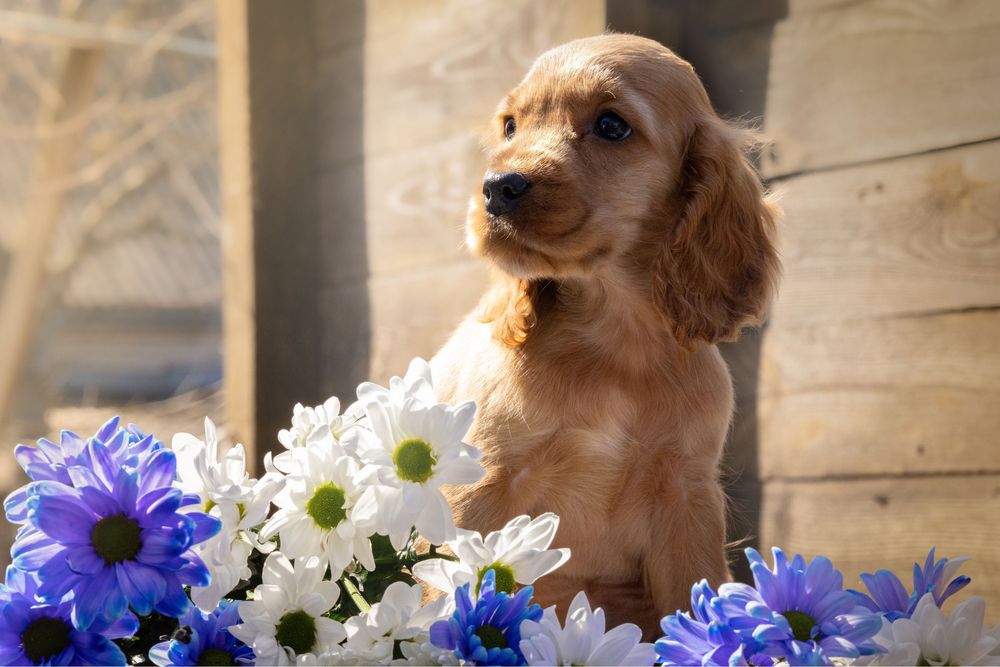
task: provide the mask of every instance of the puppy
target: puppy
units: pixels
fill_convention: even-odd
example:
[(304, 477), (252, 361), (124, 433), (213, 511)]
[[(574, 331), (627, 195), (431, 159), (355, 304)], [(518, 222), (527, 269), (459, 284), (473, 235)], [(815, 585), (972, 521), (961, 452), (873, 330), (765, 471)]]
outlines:
[(690, 586), (705, 576), (714, 586), (729, 579), (725, 550), (725, 501), (717, 470), (733, 408), (731, 378), (714, 342), (735, 339), (741, 327), (762, 318), (777, 278), (778, 262), (771, 238), (777, 213), (744, 153), (749, 136), (719, 119), (691, 66), (657, 42), (631, 35), (610, 34), (574, 41), (543, 54), (498, 109), (488, 141), (489, 154), (482, 192), (472, 199), (467, 221), (467, 243), (497, 268), (494, 286), (431, 362), (441, 400), (473, 399), (479, 407), (469, 440), (482, 449), (487, 474), (479, 484), (449, 491), (458, 526), (486, 533), (519, 514), (557, 513), (562, 519), (555, 543), (573, 550), (569, 564), (538, 582), (537, 599), (565, 610), (576, 591), (585, 590), (593, 604), (605, 607), (610, 623), (635, 622), (651, 637), (662, 615), (689, 607)]

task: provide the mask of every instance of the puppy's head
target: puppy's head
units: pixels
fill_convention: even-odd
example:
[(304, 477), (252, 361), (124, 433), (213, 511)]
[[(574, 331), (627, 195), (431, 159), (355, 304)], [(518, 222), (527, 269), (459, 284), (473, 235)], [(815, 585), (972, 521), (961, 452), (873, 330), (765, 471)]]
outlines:
[(528, 289), (540, 280), (602, 277), (625, 272), (648, 283), (645, 287), (681, 344), (732, 338), (741, 325), (763, 315), (778, 265), (770, 239), (774, 213), (744, 152), (745, 136), (716, 116), (702, 85), (690, 65), (654, 41), (630, 35), (612, 34), (569, 42), (540, 56), (523, 81), (501, 102), (488, 139), (488, 164), (481, 191), (472, 198), (467, 223), (467, 243)]

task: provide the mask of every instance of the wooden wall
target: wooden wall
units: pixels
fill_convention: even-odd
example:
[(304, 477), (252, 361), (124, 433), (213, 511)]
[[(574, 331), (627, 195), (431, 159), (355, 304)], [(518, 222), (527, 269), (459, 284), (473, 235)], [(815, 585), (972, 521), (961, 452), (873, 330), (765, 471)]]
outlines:
[(365, 379), (383, 381), (404, 371), (413, 355), (431, 356), (485, 290), (486, 264), (470, 257), (463, 245), (463, 225), (469, 197), (480, 192), (483, 163), (478, 140), (504, 94), (520, 80), (538, 53), (573, 38), (602, 32), (605, 26), (604, 0), (512, 0), (501, 3), (488, 0), (356, 0), (296, 2), (293, 11), (283, 3), (218, 0), (224, 200), (226, 205), (227, 357), (225, 376), (229, 420), (238, 440), (259, 442), (259, 452), (273, 446), (275, 432), (289, 421), (293, 402), (318, 403), (331, 394), (351, 401), (357, 383)]
[[(324, 45), (319, 62), (321, 116), (336, 122), (346, 96), (361, 96), (363, 142), (346, 147), (331, 134), (319, 132), (321, 193), (341, 192), (340, 183), (358, 184), (367, 236), (367, 271), (354, 270), (347, 281), (339, 281), (330, 301), (336, 301), (340, 290), (366, 291), (370, 306), (370, 363), (365, 376), (381, 381), (403, 372), (413, 355), (431, 356), (483, 292), (486, 278), (484, 261), (471, 257), (463, 245), (463, 226), (469, 198), (480, 194), (484, 163), (479, 141), (503, 95), (521, 79), (538, 53), (567, 40), (600, 32), (604, 26), (603, 1), (558, 0), (554, 2), (438, 0), (424, 2), (374, 0), (366, 3), (364, 29)], [(342, 201), (321, 195), (320, 215), (331, 221), (343, 215)], [(337, 3), (320, 3), (320, 25), (336, 23)], [(355, 80), (343, 81), (342, 72), (355, 74)]]
[(760, 395), (761, 472), (765, 482), (762, 541), (809, 554), (827, 554), (852, 582), (860, 572), (887, 566), (908, 581), (913, 562), (935, 544), (941, 555), (974, 557), (966, 567), (976, 593), (986, 596), (993, 623), (1000, 621), (1000, 436), (1000, 50), (1000, 5), (990, 0), (868, 0), (851, 2), (792, 0), (788, 17), (777, 25), (772, 44), (765, 124), (775, 143), (764, 168), (782, 195), (787, 215), (782, 232), (784, 280), (764, 343)]

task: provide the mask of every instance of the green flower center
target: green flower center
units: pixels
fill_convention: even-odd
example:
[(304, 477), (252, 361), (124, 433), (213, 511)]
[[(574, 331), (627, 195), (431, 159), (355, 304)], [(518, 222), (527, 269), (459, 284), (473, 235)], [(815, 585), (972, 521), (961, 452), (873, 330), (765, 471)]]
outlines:
[(507, 641), (505, 636), (500, 629), (492, 625), (484, 625), (476, 630), (476, 634), (480, 639), (484, 648), (488, 650), (495, 648), (507, 648)]
[(495, 578), (495, 589), (497, 593), (512, 593), (516, 586), (513, 570), (508, 566), (498, 562), (495, 562), (482, 568), (478, 571), (476, 591), (477, 595), (481, 588), (483, 578), (490, 569), (494, 570)]
[(782, 614), (788, 622), (795, 639), (806, 643), (812, 639), (811, 632), (816, 624), (812, 617), (800, 611), (792, 610)]
[(141, 535), (141, 529), (137, 521), (129, 518), (123, 514), (117, 514), (100, 519), (95, 525), (91, 533), (91, 542), (98, 555), (109, 565), (128, 560), (134, 560), (142, 546)]
[(333, 529), (346, 518), (347, 513), (344, 507), (345, 501), (345, 493), (343, 489), (332, 483), (327, 483), (316, 488), (306, 505), (306, 511), (318, 526), (326, 530)]
[(222, 649), (214, 648), (209, 648), (203, 651), (196, 664), (200, 666), (231, 666), (235, 664), (233, 659), (230, 653)]
[(433, 475), (433, 466), (438, 462), (430, 445), (422, 439), (411, 438), (402, 441), (396, 447), (392, 457), (399, 478), (410, 482), (423, 483)]
[(298, 655), (310, 652), (315, 645), (317, 633), (315, 619), (303, 610), (297, 610), (283, 615), (278, 623), (275, 638), (279, 644), (290, 648)]
[(21, 636), (22, 645), (25, 654), (32, 663), (38, 664), (48, 658), (53, 658), (70, 645), (70, 627), (60, 618), (41, 617), (30, 623)]

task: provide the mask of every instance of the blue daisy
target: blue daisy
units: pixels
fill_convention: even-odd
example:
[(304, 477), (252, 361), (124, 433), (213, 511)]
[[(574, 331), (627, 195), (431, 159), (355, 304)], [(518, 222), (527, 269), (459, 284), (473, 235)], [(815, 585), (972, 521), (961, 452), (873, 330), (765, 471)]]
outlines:
[(205, 613), (192, 605), (186, 613), (179, 618), (180, 628), (171, 639), (154, 645), (149, 652), (150, 661), (161, 667), (169, 667), (195, 665), (253, 665), (255, 658), (253, 650), (230, 634), (227, 628), (241, 622), (238, 610), (239, 603), (223, 599), (212, 613)]
[(457, 658), (480, 665), (524, 665), (525, 661), (520, 649), (520, 627), (524, 620), (538, 621), (542, 615), (542, 608), (537, 604), (529, 604), (534, 591), (532, 586), (523, 587), (514, 595), (496, 592), (495, 570), (490, 569), (482, 578), (478, 600), (470, 593), (470, 584), (466, 583), (456, 590), (456, 610), (450, 619), (435, 622), (430, 629), (431, 644), (439, 648), (452, 650)]
[[(772, 665), (771, 657), (759, 654), (759, 643), (750, 636), (742, 637), (729, 626), (725, 603), (711, 587), (705, 579), (693, 586), (691, 595), (692, 613), (679, 613), (662, 618), (661, 627), (665, 635), (653, 645), (664, 665), (748, 665)], [(737, 607), (736, 614), (742, 616), (743, 610)]]
[(130, 607), (141, 616), (154, 610), (178, 618), (190, 605), (182, 586), (204, 586), (210, 582), (209, 569), (190, 548), (214, 536), (221, 528), (220, 520), (199, 512), (178, 513), (182, 506), (198, 502), (197, 496), (185, 496), (173, 485), (177, 462), (172, 451), (160, 448), (142, 459), (135, 468), (117, 465), (111, 450), (96, 439), (87, 444), (90, 467), (72, 465), (67, 468), (73, 487), (58, 481), (40, 481), (28, 485), (28, 523), (20, 529), (11, 551), (15, 568), (37, 573), (40, 584), (37, 594), (46, 601), (56, 601), (73, 592), (72, 617), (74, 626), (84, 631), (96, 623), (114, 623)]
[(777, 658), (786, 658), (792, 664), (826, 661), (833, 657), (854, 658), (879, 652), (879, 647), (871, 640), (881, 627), (882, 617), (859, 605), (853, 596), (843, 589), (843, 577), (827, 558), (818, 556), (807, 565), (802, 555), (795, 555), (790, 562), (780, 549), (773, 548), (774, 566), (770, 569), (756, 550), (746, 549), (757, 588), (741, 584), (724, 584), (719, 590), (721, 600), (717, 604), (727, 617), (729, 625), (741, 636), (749, 636), (760, 643), (760, 653)]
[(76, 630), (71, 621), (72, 603), (69, 599), (54, 603), (40, 602), (36, 597), (38, 584), (34, 577), (10, 566), (6, 572), (6, 581), (0, 587), (0, 665), (126, 665), (126, 659), (123, 653), (111, 640), (115, 638), (130, 637), (138, 630), (138, 620), (130, 613), (125, 614), (112, 624), (94, 624), (86, 631)]
[(968, 558), (964, 557), (960, 558), (935, 560), (935, 548), (930, 549), (922, 569), (918, 563), (914, 563), (913, 574), (913, 591), (908, 594), (900, 579), (892, 572), (885, 570), (877, 570), (875, 574), (863, 573), (860, 578), (868, 590), (868, 594), (852, 590), (848, 591), (855, 597), (857, 602), (873, 612), (882, 612), (890, 622), (903, 617), (909, 618), (913, 613), (919, 600), (927, 593), (932, 593), (937, 606), (941, 607), (945, 600), (965, 587), (971, 582), (971, 578), (965, 575), (952, 578), (961, 566)]
[[(88, 441), (103, 444), (115, 466), (135, 468), (142, 459), (157, 450), (163, 448), (163, 443), (142, 433), (136, 426), (131, 424), (125, 428), (120, 428), (120, 419), (116, 416), (106, 422), (89, 441), (68, 430), (62, 431), (59, 444), (44, 438), (37, 440), (35, 446), (20, 444), (15, 449), (15, 458), (26, 474), (32, 481), (56, 481), (73, 486), (68, 467), (77, 466), (93, 468)], [(10, 494), (3, 505), (9, 520), (14, 523), (25, 523), (27, 519), (28, 486), (24, 486)]]

